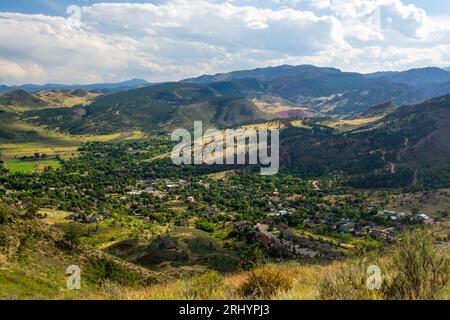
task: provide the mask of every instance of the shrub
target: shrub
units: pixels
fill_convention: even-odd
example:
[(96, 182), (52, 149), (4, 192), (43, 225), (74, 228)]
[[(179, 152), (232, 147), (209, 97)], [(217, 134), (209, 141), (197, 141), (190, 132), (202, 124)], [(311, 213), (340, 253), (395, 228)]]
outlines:
[(389, 279), (385, 282), (385, 290), (386, 298), (391, 299), (436, 299), (440, 291), (446, 287), (449, 281), (450, 267), (450, 260), (448, 252), (443, 252), (433, 246), (434, 236), (428, 231), (420, 230), (414, 232), (405, 234), (396, 247), (391, 265), (393, 273)]
[(92, 258), (88, 260), (87, 269), (87, 276), (89, 281), (96, 284), (101, 284), (108, 280), (109, 281), (122, 285), (135, 285), (138, 280), (137, 274), (133, 272), (126, 269), (115, 262), (111, 260), (104, 258)]
[(215, 271), (210, 271), (200, 276), (190, 279), (186, 284), (185, 293), (184, 293), (187, 299), (199, 299), (201, 300), (210, 299), (215, 291), (219, 291), (223, 288), (224, 282), (224, 277)]
[(199, 220), (196, 224), (196, 228), (200, 230), (202, 230), (206, 232), (213, 233), (215, 230), (216, 229), (215, 224), (206, 220)]
[(3, 247), (7, 247), (9, 242), (7, 236), (4, 234), (0, 233), (0, 246)]
[(26, 263), (27, 261), (27, 251), (29, 251), (33, 249), (33, 245), (34, 241), (33, 237), (29, 234), (24, 234), (19, 240), (19, 244), (16, 251), (17, 260), (21, 263)]
[(68, 242), (71, 249), (72, 248), (78, 246), (81, 244), (80, 236), (77, 232), (73, 230), (68, 230), (64, 235), (64, 240)]
[(0, 203), (0, 225), (2, 225), (8, 223), (10, 214), (5, 207), (3, 207)]
[(419, 230), (404, 235), (393, 249), (392, 253), (383, 258), (379, 259), (383, 271), (382, 276), (383, 280), (381, 290), (370, 290), (367, 286), (368, 273), (366, 268), (371, 264), (363, 260), (348, 263), (344, 265), (336, 272), (329, 275), (323, 279), (320, 285), (320, 295), (322, 299), (345, 300), (368, 299), (400, 299), (404, 300), (421, 299), (437, 299), (441, 291), (448, 286), (450, 270), (450, 260), (448, 252), (444, 252), (433, 246), (434, 237), (429, 231)]
[(268, 299), (275, 294), (284, 291), (288, 291), (292, 288), (293, 282), (292, 277), (286, 273), (282, 271), (278, 270), (274, 268), (270, 268), (266, 267), (266, 268), (257, 269), (251, 272), (246, 280), (238, 289), (239, 292), (242, 296), (251, 298)]

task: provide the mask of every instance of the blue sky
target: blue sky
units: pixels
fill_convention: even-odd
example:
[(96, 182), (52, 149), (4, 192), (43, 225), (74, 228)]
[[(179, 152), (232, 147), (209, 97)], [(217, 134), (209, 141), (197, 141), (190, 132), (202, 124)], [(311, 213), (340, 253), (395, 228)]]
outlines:
[(450, 14), (450, 1), (444, 0), (413, 0), (409, 1), (405, 1), (405, 3), (409, 4), (413, 4), (417, 6), (426, 10), (429, 14), (434, 15)]
[[(100, 0), (2, 0), (0, 3), (0, 11), (7, 11), (27, 13), (42, 13), (52, 15), (64, 15), (67, 7), (74, 4), (79, 5), (89, 5), (95, 3), (107, 2), (112, 3), (128, 2), (139, 3), (161, 3), (161, 0), (155, 0), (151, 1), (147, 0), (129, 0), (131, 1), (115, 0), (102, 1)], [(413, 4), (421, 8), (425, 9), (428, 13), (433, 15), (450, 14), (450, 1), (442, 0), (406, 0), (404, 4)], [(299, 2), (298, 6), (301, 7), (303, 3)]]
[(283, 64), (310, 64), (336, 67), (347, 71), (370, 72), (382, 70), (403, 70), (411, 68), (429, 66), (450, 67), (450, 1), (438, 0), (178, 0), (128, 1), (110, 0), (106, 1), (82, 0), (0, 0), (0, 83), (7, 84), (59, 82), (64, 83), (85, 83), (143, 78), (150, 81), (165, 81), (232, 70)]
[(153, 1), (137, 0), (130, 1), (112, 0), (104, 1), (92, 0), (0, 0), (0, 11), (6, 11), (26, 13), (40, 13), (52, 15), (66, 15), (66, 8), (70, 5), (90, 5), (94, 3), (108, 2), (111, 3), (129, 2), (138, 3), (158, 3), (157, 0)]

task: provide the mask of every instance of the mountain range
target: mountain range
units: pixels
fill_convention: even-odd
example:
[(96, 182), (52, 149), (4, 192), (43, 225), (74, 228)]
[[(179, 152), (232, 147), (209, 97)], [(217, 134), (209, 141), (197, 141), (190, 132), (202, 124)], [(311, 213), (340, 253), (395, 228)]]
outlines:
[[(277, 100), (286, 105), (300, 107), (304, 107), (326, 114), (355, 114), (367, 111), (371, 106), (390, 101), (399, 105), (411, 104), (450, 93), (450, 74), (449, 70), (432, 67), (396, 72), (379, 72), (368, 74), (345, 72), (335, 68), (325, 68), (308, 65), (293, 66), (289, 65), (237, 71), (212, 75), (206, 75), (180, 81), (180, 85), (187, 83), (201, 85), (206, 85), (224, 96), (257, 100), (264, 102)], [(10, 92), (19, 90), (31, 93), (53, 90), (71, 90), (82, 89), (95, 92), (108, 93), (131, 90), (153, 85), (145, 80), (134, 79), (125, 82), (84, 85), (62, 85), (58, 84), (36, 85), (26, 85), (10, 87), (0, 87), (0, 92)]]
[(401, 72), (382, 72), (370, 74), (366, 75), (366, 77), (373, 78), (381, 78), (391, 82), (404, 84), (412, 86), (416, 88), (420, 88), (424, 86), (432, 84), (445, 83), (450, 82), (450, 72), (444, 69), (436, 68), (428, 67), (430, 68), (413, 69)]
[[(381, 72), (369, 74), (363, 74), (351, 72), (346, 72), (333, 68), (322, 68), (309, 65), (294, 66), (284, 65), (283, 66), (264, 68), (211, 75), (205, 75), (200, 77), (182, 80), (186, 83), (194, 83), (207, 84), (233, 81), (239, 83), (246, 79), (252, 79), (259, 82), (259, 86), (264, 90), (259, 90), (246, 97), (271, 96), (281, 98), (295, 105), (306, 107), (328, 114), (353, 114), (366, 111), (369, 107), (383, 102), (390, 101), (400, 105), (414, 103), (438, 96), (450, 93), (450, 72), (439, 68), (431, 68), (413, 69), (401, 72)], [(246, 96), (245, 91), (241, 95)]]
[(63, 84), (47, 84), (41, 85), (31, 84), (27, 84), (16, 86), (12, 86), (0, 85), (0, 93), (6, 93), (16, 91), (36, 92), (40, 91), (61, 90), (73, 90), (82, 89), (90, 91), (99, 92), (110, 92), (133, 89), (151, 85), (150, 83), (145, 80), (137, 79), (128, 80), (128, 81), (113, 83), (103, 83), (82, 85), (80, 84), (67, 85)]
[[(345, 72), (335, 68), (325, 68), (308, 65), (293, 66), (288, 64), (282, 66), (243, 70), (203, 76), (183, 80), (179, 83), (190, 83), (208, 85), (226, 96), (254, 99), (259, 99), (264, 101), (278, 99), (289, 105), (309, 108), (326, 114), (354, 114), (366, 111), (370, 107), (388, 101), (401, 105), (419, 102), (437, 96), (450, 94), (450, 69), (442, 69), (434, 67), (420, 68), (397, 72), (379, 72), (368, 74)], [(56, 84), (36, 85), (30, 84), (18, 86), (0, 86), (0, 93), (10, 92), (20, 90), (32, 93), (40, 91), (59, 90), (71, 90), (82, 89), (95, 92), (110, 93), (135, 89), (153, 85), (145, 80), (134, 79), (125, 82), (82, 85), (68, 85)]]

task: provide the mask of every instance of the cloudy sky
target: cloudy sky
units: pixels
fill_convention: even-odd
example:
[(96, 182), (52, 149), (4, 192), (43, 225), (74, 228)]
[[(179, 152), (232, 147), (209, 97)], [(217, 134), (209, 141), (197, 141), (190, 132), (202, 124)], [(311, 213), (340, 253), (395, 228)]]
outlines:
[(152, 82), (175, 80), (198, 75), (282, 64), (310, 64), (336, 67), (348, 71), (369, 72), (383, 70), (403, 70), (408, 68), (429, 66), (450, 67), (450, 1), (444, 0), (149, 0), (122, 1), (115, 0), (0, 0), (0, 84), (45, 83), (89, 83), (142, 78)]

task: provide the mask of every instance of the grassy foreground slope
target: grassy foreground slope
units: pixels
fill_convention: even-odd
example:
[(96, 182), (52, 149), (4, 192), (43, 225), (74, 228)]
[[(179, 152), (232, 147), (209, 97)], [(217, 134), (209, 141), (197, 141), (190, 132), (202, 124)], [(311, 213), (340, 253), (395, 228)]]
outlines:
[[(152, 270), (124, 260), (111, 253), (101, 244), (112, 241), (104, 232), (91, 225), (90, 244), (76, 236), (68, 230), (64, 231), (57, 224), (68, 224), (63, 212), (42, 212), (43, 216), (31, 218), (0, 206), (0, 299), (228, 299), (446, 299), (450, 299), (449, 274), (450, 267), (448, 248), (435, 247), (430, 236), (423, 230), (407, 236), (400, 242), (381, 253), (359, 255), (340, 262), (321, 263), (312, 261), (266, 264), (261, 260), (253, 271), (221, 272), (205, 270), (180, 276), (169, 273)], [(382, 272), (382, 286), (380, 290), (367, 289), (367, 267), (371, 265), (378, 265)], [(81, 268), (81, 290), (67, 290), (67, 266), (76, 265)], [(116, 236), (128, 238), (140, 227), (134, 223), (123, 221), (114, 227)], [(150, 232), (159, 232), (153, 228)]]

